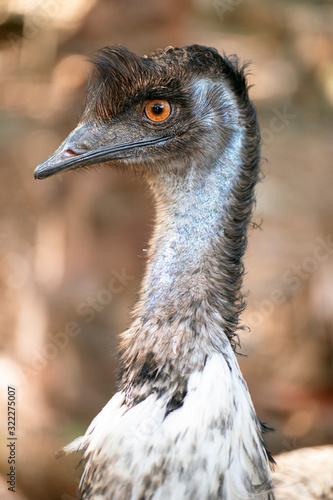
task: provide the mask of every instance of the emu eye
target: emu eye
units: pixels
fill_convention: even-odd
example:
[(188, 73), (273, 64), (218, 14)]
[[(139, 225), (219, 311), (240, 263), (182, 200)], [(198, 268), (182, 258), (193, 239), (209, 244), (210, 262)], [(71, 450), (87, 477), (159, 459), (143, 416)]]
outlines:
[(169, 102), (165, 100), (161, 100), (155, 99), (157, 100), (152, 100), (147, 103), (145, 107), (145, 112), (147, 117), (152, 121), (157, 122), (161, 122), (165, 120), (170, 116), (171, 110), (171, 106)]

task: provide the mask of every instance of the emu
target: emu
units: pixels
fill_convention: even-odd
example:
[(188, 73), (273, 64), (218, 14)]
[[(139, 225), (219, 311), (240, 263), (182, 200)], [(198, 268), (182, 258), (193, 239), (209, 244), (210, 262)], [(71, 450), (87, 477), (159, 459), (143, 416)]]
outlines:
[(274, 499), (270, 466), (274, 462), (265, 446), (264, 437), (267, 428), (259, 421), (236, 358), (237, 334), (240, 313), (245, 309), (242, 293), (243, 259), (247, 241), (247, 231), (254, 205), (254, 191), (260, 171), (260, 134), (255, 109), (249, 98), (245, 71), (236, 58), (221, 57), (215, 49), (194, 45), (187, 47), (166, 49), (141, 58), (125, 48), (118, 46), (102, 48), (95, 57), (84, 110), (79, 124), (53, 155), (36, 168), (35, 177), (41, 180), (54, 174), (106, 163), (115, 168), (131, 171), (148, 182), (156, 201), (156, 224), (150, 243), (146, 271), (130, 328), (123, 334), (120, 347), (120, 369), (116, 393), (93, 421), (84, 435), (65, 448), (66, 452), (82, 450), (85, 464), (79, 487), (78, 498), (100, 500), (199, 500)]

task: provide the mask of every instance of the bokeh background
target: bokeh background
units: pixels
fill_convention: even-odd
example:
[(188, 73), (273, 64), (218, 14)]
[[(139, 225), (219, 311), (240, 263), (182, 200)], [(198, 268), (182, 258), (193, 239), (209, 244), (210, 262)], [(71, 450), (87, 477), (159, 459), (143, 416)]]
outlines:
[[(115, 383), (117, 335), (126, 328), (145, 265), (144, 253), (154, 220), (154, 208), (146, 188), (112, 169), (99, 169), (85, 175), (71, 174), (36, 182), (32, 177), (35, 166), (53, 152), (76, 124), (83, 102), (85, 79), (90, 70), (89, 60), (97, 48), (119, 42), (141, 55), (169, 45), (204, 44), (251, 61), (251, 94), (258, 109), (263, 134), (263, 182), (259, 185), (255, 222), (262, 227), (251, 231), (246, 263), (245, 289), (250, 291), (243, 321), (252, 329), (241, 334), (243, 356), (239, 360), (261, 419), (276, 429), (266, 437), (273, 454), (309, 445), (328, 443), (333, 441), (333, 196), (333, 5), (330, 1), (272, 0), (122, 0), (1, 0), (0, 7), (0, 290), (1, 304), (0, 373), (1, 499), (14, 498), (5, 485), (7, 471), (7, 385), (17, 386), (17, 500), (74, 499), (80, 470), (75, 470), (79, 456), (55, 460), (53, 452), (84, 432), (88, 424), (112, 395)], [(113, 295), (107, 287), (111, 278), (125, 272), (130, 278)]]

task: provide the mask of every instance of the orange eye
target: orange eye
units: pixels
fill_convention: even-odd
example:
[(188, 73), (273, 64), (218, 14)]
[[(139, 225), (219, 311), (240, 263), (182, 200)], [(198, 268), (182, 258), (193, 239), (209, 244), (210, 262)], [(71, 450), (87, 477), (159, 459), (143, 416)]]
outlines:
[(148, 118), (152, 121), (157, 122), (161, 122), (167, 119), (170, 115), (171, 111), (171, 107), (168, 101), (164, 100), (160, 100), (156, 99), (157, 100), (152, 100), (147, 103), (145, 107), (145, 112)]

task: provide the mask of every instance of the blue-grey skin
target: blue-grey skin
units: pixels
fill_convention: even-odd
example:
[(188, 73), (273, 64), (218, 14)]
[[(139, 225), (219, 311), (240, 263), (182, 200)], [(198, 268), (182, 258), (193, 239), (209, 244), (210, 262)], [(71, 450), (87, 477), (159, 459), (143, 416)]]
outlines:
[[(197, 473), (206, 476), (203, 450), (192, 448), (195, 460), (187, 469), (180, 453), (171, 463), (168, 457), (179, 443), (166, 439), (157, 447), (156, 440), (135, 453), (144, 453), (141, 457), (127, 452), (125, 463), (131, 473), (116, 474), (117, 461), (124, 460), (120, 450), (114, 451), (111, 437), (109, 447), (93, 449), (95, 423), (82, 440), (86, 463), (78, 498), (88, 499), (137, 500), (167, 498), (178, 500), (238, 499), (225, 476), (236, 452), (229, 438), (233, 431), (240, 433), (239, 442), (245, 457), (237, 472), (244, 498), (273, 499), (268, 462), (271, 458), (265, 448), (262, 427), (255, 413), (233, 351), (237, 343), (238, 318), (244, 307), (241, 291), (243, 271), (242, 259), (246, 247), (247, 231), (254, 204), (254, 188), (259, 176), (260, 136), (255, 110), (248, 96), (244, 68), (239, 67), (237, 61), (222, 57), (212, 48), (193, 46), (179, 49), (169, 48), (142, 59), (121, 46), (101, 49), (95, 61), (95, 70), (88, 90), (86, 106), (80, 123), (53, 155), (36, 169), (35, 178), (44, 178), (56, 173), (106, 162), (115, 168), (130, 169), (147, 180), (155, 197), (157, 209), (155, 230), (151, 239), (146, 272), (130, 329), (124, 333), (120, 350), (121, 360), (117, 394), (121, 394), (121, 408), (129, 412), (155, 397), (163, 412), (163, 422), (184, 414), (189, 396), (188, 390), (197, 374), (204, 374), (218, 356), (229, 368), (225, 383), (244, 392), (245, 400), (234, 394), (232, 408), (221, 408), (220, 417), (211, 421), (207, 430), (202, 429), (202, 435), (208, 437), (212, 429), (222, 435), (229, 454), (229, 465), (213, 452), (208, 455), (214, 466), (214, 476), (204, 496), (196, 487)], [(171, 114), (164, 122), (153, 123), (145, 113), (145, 104), (152, 99), (166, 99), (171, 105)], [(233, 416), (244, 410), (244, 431), (235, 425)], [(141, 477), (139, 464), (152, 459), (154, 465)], [(178, 482), (178, 494), (172, 490), (175, 475)], [(208, 400), (198, 402), (198, 408), (204, 404), (210, 405)], [(180, 476), (187, 485), (182, 491)]]

